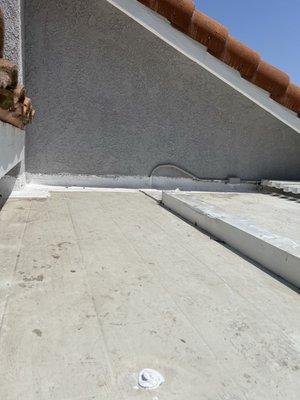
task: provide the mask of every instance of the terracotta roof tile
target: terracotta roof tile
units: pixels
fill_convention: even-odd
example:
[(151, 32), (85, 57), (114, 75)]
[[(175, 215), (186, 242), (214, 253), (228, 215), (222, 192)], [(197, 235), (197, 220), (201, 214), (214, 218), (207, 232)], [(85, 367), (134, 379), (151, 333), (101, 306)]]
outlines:
[(202, 44), (207, 48), (208, 52), (236, 70), (240, 72), (241, 76), (261, 88), (269, 92), (272, 99), (289, 109), (295, 112), (300, 116), (300, 87), (290, 82), (288, 75), (282, 71), (262, 60), (258, 53), (236, 39), (230, 36), (227, 28), (218, 22), (196, 9), (193, 0), (137, 0), (141, 3), (162, 15), (170, 21), (172, 25)]
[(186, 33), (193, 38), (205, 46), (211, 54), (217, 57), (221, 55), (225, 48), (226, 43), (228, 39), (229, 35), (228, 29), (206, 15), (202, 13), (197, 10), (196, 9), (191, 19), (191, 23), (189, 29)]
[(32, 121), (35, 112), (32, 107), (31, 100), (26, 95), (25, 89), (22, 85), (18, 85), (18, 69), (16, 65), (9, 61), (3, 59), (4, 31), (4, 17), (0, 8), (0, 120), (11, 124), (19, 128), (23, 129), (26, 125)]
[(258, 66), (257, 70), (251, 80), (254, 84), (271, 93), (271, 97), (275, 98), (282, 97), (286, 92), (290, 82), (289, 77), (287, 74), (278, 69), (264, 61), (261, 61)]
[(225, 48), (220, 58), (224, 62), (228, 65), (239, 71), (242, 77), (249, 80), (252, 78), (257, 70), (260, 63), (260, 57), (258, 53), (249, 48), (239, 41), (234, 38), (229, 36), (226, 42)]
[(18, 83), (18, 69), (16, 65), (9, 61), (4, 59), (0, 59), (0, 83), (1, 87), (9, 88), (11, 89), (15, 89)]
[(156, 8), (158, 13), (159, 13), (171, 21), (175, 25), (186, 31), (189, 27), (192, 16), (194, 12), (195, 8), (194, 4), (192, 0), (160, 0), (157, 4)]
[(280, 98), (276, 99), (279, 103), (292, 110), (295, 112), (297, 112), (299, 117), (300, 117), (300, 87), (292, 83), (290, 83), (284, 95)]

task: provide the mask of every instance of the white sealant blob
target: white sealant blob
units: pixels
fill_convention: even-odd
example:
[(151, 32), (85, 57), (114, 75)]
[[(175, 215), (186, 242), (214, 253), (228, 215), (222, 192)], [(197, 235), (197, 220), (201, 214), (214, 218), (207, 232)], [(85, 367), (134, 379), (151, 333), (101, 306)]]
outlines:
[(142, 370), (139, 374), (138, 380), (139, 386), (145, 389), (151, 390), (156, 389), (163, 383), (165, 382), (165, 380), (163, 376), (158, 372), (152, 369), (147, 368)]

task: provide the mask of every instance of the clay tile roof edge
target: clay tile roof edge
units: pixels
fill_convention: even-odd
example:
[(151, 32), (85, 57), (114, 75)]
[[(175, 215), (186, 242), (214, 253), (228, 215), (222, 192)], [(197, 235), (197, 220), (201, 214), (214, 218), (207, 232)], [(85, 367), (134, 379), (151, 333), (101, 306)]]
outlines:
[(300, 87), (290, 82), (288, 75), (282, 71), (262, 60), (259, 54), (236, 39), (230, 36), (227, 28), (218, 22), (196, 9), (193, 0), (136, 0), (169, 20), (173, 27), (178, 29), (207, 48), (207, 51), (224, 63), (238, 71), (243, 78), (262, 89), (270, 93), (271, 98), (281, 105), (296, 113), (300, 118)]

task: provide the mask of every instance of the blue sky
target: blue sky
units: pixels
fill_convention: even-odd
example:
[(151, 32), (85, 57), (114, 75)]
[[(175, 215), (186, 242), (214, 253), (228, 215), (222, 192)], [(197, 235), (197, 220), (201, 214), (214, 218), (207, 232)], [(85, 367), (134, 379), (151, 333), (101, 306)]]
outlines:
[(232, 36), (235, 37), (260, 53), (262, 58), (289, 74), (293, 82), (300, 85), (300, 0), (252, 0), (248, 1), (244, 0), (195, 0), (198, 9), (227, 26)]

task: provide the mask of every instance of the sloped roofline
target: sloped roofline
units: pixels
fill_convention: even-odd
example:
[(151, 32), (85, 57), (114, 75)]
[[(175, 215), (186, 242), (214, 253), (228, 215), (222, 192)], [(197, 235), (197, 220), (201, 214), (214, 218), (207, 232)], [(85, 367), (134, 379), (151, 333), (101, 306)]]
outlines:
[(262, 60), (257, 53), (230, 36), (227, 29), (222, 25), (196, 10), (192, 0), (106, 0), (110, 3), (138, 22), (163, 40), (250, 99), (299, 133), (300, 132), (300, 87), (290, 83), (288, 75)]

